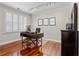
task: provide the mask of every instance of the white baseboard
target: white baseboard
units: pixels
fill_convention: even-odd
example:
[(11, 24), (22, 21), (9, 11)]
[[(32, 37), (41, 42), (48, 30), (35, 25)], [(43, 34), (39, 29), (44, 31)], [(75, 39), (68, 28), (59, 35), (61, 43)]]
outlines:
[(3, 45), (8, 44), (19, 40), (21, 39), (16, 39), (14, 40), (13, 40), (5, 42), (0, 43), (0, 45)]
[[(14, 42), (22, 39), (16, 39), (14, 40), (13, 40), (5, 42), (0, 43), (0, 45), (2, 45)], [(61, 40), (51, 39), (47, 38), (43, 38), (43, 40), (49, 41), (53, 41), (60, 42), (61, 44)]]
[(43, 38), (43, 40), (52, 41), (60, 42), (61, 44), (61, 40), (52, 39), (48, 38)]

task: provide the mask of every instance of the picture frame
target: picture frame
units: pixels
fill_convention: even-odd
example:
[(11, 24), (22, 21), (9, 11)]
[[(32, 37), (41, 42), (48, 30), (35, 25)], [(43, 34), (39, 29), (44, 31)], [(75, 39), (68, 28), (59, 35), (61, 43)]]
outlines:
[(43, 20), (43, 24), (44, 26), (48, 26), (49, 22), (48, 23), (48, 18), (44, 18)]
[(42, 19), (38, 19), (38, 26), (42, 26), (43, 24), (43, 20)]
[(49, 19), (49, 25), (51, 26), (55, 26), (56, 24), (56, 17), (52, 17), (50, 18)]

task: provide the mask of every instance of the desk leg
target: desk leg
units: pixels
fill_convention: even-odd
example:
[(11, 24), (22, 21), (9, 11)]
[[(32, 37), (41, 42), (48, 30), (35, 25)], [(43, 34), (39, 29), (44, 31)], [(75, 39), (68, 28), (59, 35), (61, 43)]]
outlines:
[(38, 39), (36, 39), (36, 47), (38, 47)]
[(42, 37), (41, 39), (41, 53), (42, 51)]
[(41, 48), (42, 46), (42, 37), (41, 39)]
[(23, 48), (23, 37), (21, 37), (22, 41), (22, 50)]

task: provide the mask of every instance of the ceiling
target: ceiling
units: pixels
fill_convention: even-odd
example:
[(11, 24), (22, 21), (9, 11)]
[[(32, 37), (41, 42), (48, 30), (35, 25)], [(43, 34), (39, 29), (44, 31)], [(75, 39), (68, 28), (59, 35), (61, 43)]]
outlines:
[(51, 7), (52, 8), (58, 8), (68, 6), (72, 3), (69, 2), (3, 2), (1, 3), (12, 8), (14, 8), (28, 13), (32, 13), (36, 11), (43, 10)]

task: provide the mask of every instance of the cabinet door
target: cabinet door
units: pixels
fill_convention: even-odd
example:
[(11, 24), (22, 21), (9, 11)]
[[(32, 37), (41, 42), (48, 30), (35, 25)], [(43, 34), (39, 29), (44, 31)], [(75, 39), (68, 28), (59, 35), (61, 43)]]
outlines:
[(74, 37), (74, 32), (72, 31), (62, 31), (62, 55), (65, 56), (73, 56), (74, 54), (74, 46), (75, 42)]

